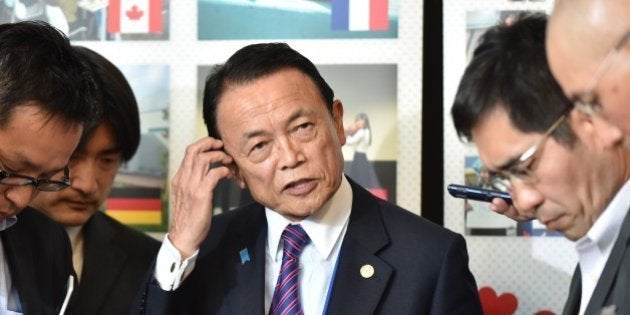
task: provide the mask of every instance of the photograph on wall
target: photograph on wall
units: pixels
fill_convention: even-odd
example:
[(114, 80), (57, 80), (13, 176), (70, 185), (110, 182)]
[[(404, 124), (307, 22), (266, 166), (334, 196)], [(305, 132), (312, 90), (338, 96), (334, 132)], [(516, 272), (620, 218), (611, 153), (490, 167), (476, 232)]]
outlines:
[(198, 40), (239, 39), (316, 39), (339, 38), (398, 38), (398, 20), (399, 0), (240, 0), (198, 0)]
[(524, 11), (512, 10), (505, 10), (501, 11), (497, 10), (476, 10), (474, 11), (467, 11), (466, 16), (466, 62), (468, 63), (472, 58), (474, 51), (477, 47), (481, 36), (485, 33), (488, 28), (495, 25), (501, 21), (505, 21), (509, 23), (510, 19)]
[(127, 66), (118, 66), (128, 80), (137, 100), (140, 114), (141, 141), (134, 157), (126, 163), (122, 164), (115, 178), (112, 189), (104, 207), (106, 213), (123, 223), (147, 231), (165, 231), (167, 226), (168, 201), (167, 180), (168, 173), (169, 125), (168, 115), (169, 85), (169, 67), (165, 65), (139, 65)]
[[(518, 222), (507, 217), (493, 212), (490, 208), (490, 203), (482, 201), (470, 200), (464, 200), (465, 220), (465, 226), (466, 234), (470, 235), (487, 236), (563, 236), (555, 231), (548, 230), (544, 225), (537, 220)], [(472, 187), (498, 191), (497, 185), (493, 183), (490, 172), (485, 168), (478, 156), (465, 156), (465, 163), (464, 185)]]
[[(396, 175), (398, 144), (397, 107), (397, 66), (393, 64), (363, 64), (359, 65), (317, 65), (318, 70), (333, 90), (336, 98), (342, 102), (344, 109), (344, 127), (346, 134), (346, 144), (342, 149), (344, 157), (344, 173), (378, 197), (396, 204)], [(234, 180), (221, 180), (218, 185), (213, 197), (213, 205), (215, 213), (228, 210), (253, 200), (248, 191), (240, 189)], [(206, 78), (213, 66), (198, 66), (198, 98), (196, 130), (198, 138), (207, 137), (208, 133), (203, 121), (202, 108), (203, 90)]]
[(169, 0), (5, 0), (0, 3), (0, 24), (29, 20), (39, 20), (47, 22), (60, 30), (73, 41), (87, 40), (92, 41), (150, 40), (169, 40)]

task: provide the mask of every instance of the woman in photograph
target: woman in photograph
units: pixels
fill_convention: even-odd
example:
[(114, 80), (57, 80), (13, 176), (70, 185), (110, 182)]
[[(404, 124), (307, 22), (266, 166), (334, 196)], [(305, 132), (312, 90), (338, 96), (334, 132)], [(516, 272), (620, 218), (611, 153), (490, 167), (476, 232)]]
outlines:
[(348, 175), (359, 184), (368, 190), (373, 189), (381, 188), (381, 186), (373, 166), (367, 159), (367, 151), (371, 143), (372, 135), (368, 115), (365, 113), (359, 113), (356, 117), (354, 123), (345, 128), (346, 134), (346, 145), (350, 147), (354, 150), (353, 160), (350, 165), (346, 175)]

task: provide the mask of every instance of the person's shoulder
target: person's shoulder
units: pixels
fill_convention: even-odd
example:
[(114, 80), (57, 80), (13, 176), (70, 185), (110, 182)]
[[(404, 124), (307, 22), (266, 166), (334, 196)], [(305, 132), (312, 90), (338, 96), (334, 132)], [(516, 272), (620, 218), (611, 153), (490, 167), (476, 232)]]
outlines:
[(387, 202), (387, 206), (382, 207), (381, 210), (382, 216), (384, 221), (399, 226), (401, 231), (409, 231), (415, 234), (429, 234), (433, 237), (448, 238), (453, 238), (458, 234), (419, 215), (401, 207)]
[(378, 209), (382, 221), (391, 237), (395, 238), (422, 239), (428, 239), (449, 242), (461, 235), (426, 219), (408, 210), (372, 195), (366, 190), (362, 188), (354, 186), (353, 188), (355, 200), (360, 200), (365, 204), (371, 204)]
[(52, 263), (52, 261), (63, 261), (64, 265), (67, 261), (67, 266), (71, 265), (70, 243), (64, 227), (33, 208), (27, 207), (20, 212), (17, 216), (17, 221), (15, 225), (4, 231), (12, 240), (18, 241), (21, 247), (28, 247), (37, 257), (38, 263)]
[(264, 216), (264, 208), (260, 203), (253, 202), (230, 210), (224, 211), (222, 213), (214, 215), (212, 220), (213, 224), (218, 223), (216, 224), (223, 225), (228, 223), (234, 224), (239, 222), (244, 223), (248, 221), (255, 221), (259, 219)]
[(87, 225), (88, 228), (95, 223), (108, 225), (111, 229), (115, 231), (115, 236), (119, 239), (121, 239), (131, 247), (138, 248), (138, 246), (144, 246), (140, 248), (157, 250), (160, 246), (160, 242), (152, 237), (143, 232), (128, 226), (99, 211), (95, 213), (91, 219), (90, 225)]
[(9, 229), (23, 230), (32, 232), (36, 231), (38, 233), (31, 233), (43, 237), (41, 238), (46, 238), (47, 233), (54, 233), (58, 234), (65, 235), (65, 232), (62, 226), (48, 217), (44, 214), (30, 207), (25, 207), (17, 216), (17, 221), (15, 225)]

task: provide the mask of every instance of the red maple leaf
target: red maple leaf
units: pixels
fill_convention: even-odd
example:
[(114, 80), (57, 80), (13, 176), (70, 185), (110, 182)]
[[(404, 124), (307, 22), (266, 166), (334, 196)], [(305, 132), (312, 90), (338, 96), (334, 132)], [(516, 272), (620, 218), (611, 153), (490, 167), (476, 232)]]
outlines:
[(133, 5), (131, 9), (125, 11), (126, 16), (131, 20), (139, 20), (144, 14), (144, 12), (143, 11), (138, 9), (137, 5)]

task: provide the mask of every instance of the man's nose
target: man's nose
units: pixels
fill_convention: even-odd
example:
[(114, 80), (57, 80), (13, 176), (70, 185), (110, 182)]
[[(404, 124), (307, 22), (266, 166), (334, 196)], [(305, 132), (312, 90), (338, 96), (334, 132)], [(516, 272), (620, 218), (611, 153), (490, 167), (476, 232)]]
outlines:
[(9, 186), (4, 195), (17, 209), (23, 209), (36, 197), (39, 192), (33, 185), (26, 185), (22, 186)]

